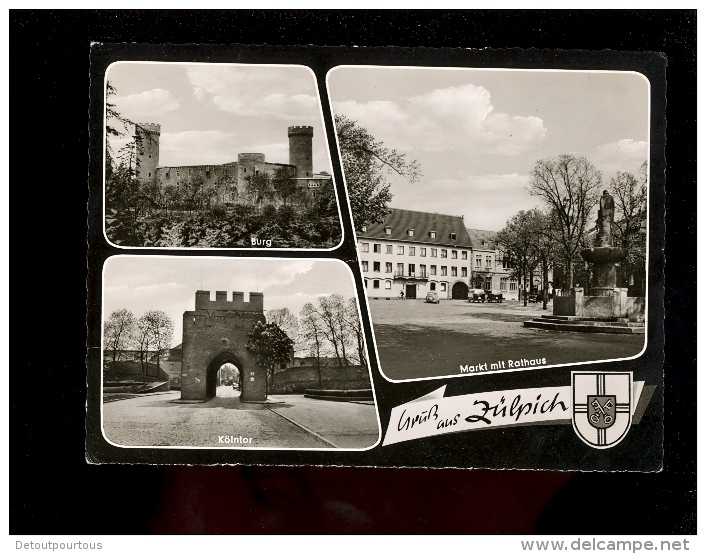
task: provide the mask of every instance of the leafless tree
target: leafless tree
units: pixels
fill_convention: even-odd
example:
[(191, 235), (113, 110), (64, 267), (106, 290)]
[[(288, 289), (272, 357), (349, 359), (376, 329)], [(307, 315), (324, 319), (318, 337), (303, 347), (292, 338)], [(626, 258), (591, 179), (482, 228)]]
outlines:
[(613, 234), (615, 238), (614, 246), (621, 246), (627, 250), (627, 258), (625, 262), (629, 270), (638, 271), (644, 274), (646, 263), (646, 249), (647, 193), (647, 161), (642, 164), (638, 177), (626, 172), (619, 172), (610, 181), (610, 191), (614, 198), (616, 220), (613, 227)]
[(530, 194), (541, 197), (555, 214), (557, 236), (560, 253), (565, 262), (568, 274), (568, 285), (573, 286), (574, 275), (572, 262), (581, 249), (592, 211), (598, 200), (602, 179), (601, 173), (586, 158), (565, 154), (557, 157), (537, 161), (530, 175), (529, 190)]
[(310, 353), (315, 357), (320, 389), (322, 386), (321, 356), (324, 348), (324, 342), (325, 338), (323, 330), (323, 323), (316, 308), (310, 303), (305, 304), (300, 312), (300, 340), (307, 346)]
[(299, 333), (299, 323), (296, 317), (287, 307), (276, 309), (266, 311), (266, 317), (267, 323), (272, 323), (276, 324), (294, 341), (296, 341)]
[(128, 350), (132, 344), (136, 329), (136, 319), (133, 313), (126, 309), (119, 309), (111, 313), (108, 319), (104, 324), (104, 338), (106, 347), (112, 351), (112, 360), (115, 364), (119, 352), (123, 350)]
[(363, 368), (367, 370), (367, 358), (365, 348), (364, 335), (357, 303), (355, 298), (348, 299), (346, 314), (348, 324), (357, 353), (358, 362)]

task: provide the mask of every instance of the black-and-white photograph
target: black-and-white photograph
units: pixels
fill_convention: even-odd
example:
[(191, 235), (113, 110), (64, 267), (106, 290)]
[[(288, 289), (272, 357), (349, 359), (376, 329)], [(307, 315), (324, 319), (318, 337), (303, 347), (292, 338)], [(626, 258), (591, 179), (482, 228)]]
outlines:
[(359, 307), (350, 268), (336, 260), (295, 259), (132, 256), (118, 256), (107, 259), (104, 269), (103, 333), (102, 430), (106, 440), (119, 447), (142, 447), (294, 449), (334, 449), (363, 450), (373, 447), (379, 440), (380, 433)]
[(260, 248), (331, 249), (339, 244), (342, 237), (340, 216), (314, 73), (307, 67), (292, 65), (197, 64), (144, 62), (114, 62), (105, 74), (105, 236), (118, 247), (201, 248)]
[(513, 371), (637, 358), (646, 348), (646, 313), (650, 112), (650, 83), (641, 73), (625, 71), (573, 71), (343, 66), (332, 69), (327, 78), (346, 184), (351, 203), (360, 262), (381, 370), (388, 380), (398, 381)]

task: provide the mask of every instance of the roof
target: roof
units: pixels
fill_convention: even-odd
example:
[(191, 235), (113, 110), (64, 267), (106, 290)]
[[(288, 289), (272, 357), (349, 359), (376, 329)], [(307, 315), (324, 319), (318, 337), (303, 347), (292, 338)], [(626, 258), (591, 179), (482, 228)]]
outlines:
[(167, 361), (181, 361), (182, 359), (182, 345), (181, 343), (176, 346), (170, 349), (169, 354), (169, 358), (168, 356)]
[[(404, 241), (454, 247), (471, 247), (471, 241), (464, 223), (463, 217), (434, 213), (391, 208), (382, 223), (374, 223), (366, 225), (366, 231), (358, 233), (360, 238)], [(408, 236), (407, 230), (414, 229), (414, 236)], [(386, 234), (385, 227), (390, 227), (390, 234)], [(449, 238), (453, 233), (457, 234), (455, 239)], [(430, 236), (435, 231), (435, 237)]]
[(493, 231), (473, 229), (468, 228), (467, 230), (473, 245), (473, 249), (496, 249), (497, 243), (497, 232)]

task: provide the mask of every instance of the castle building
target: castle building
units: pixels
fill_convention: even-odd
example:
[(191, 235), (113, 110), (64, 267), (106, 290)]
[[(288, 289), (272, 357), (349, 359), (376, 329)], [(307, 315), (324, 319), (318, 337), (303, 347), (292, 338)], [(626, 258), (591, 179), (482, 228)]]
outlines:
[(424, 298), (428, 292), (437, 292), (441, 299), (459, 298), (464, 299), (468, 298), (469, 271), (472, 252), (472, 243), (462, 217), (434, 213), (397, 209), (391, 209), (383, 222), (370, 224), (364, 227), (358, 235), (358, 251), (367, 293), (370, 298), (397, 298), (402, 292), (406, 298)]
[(312, 155), (313, 126), (292, 126), (288, 128), (289, 148), (289, 163), (275, 163), (266, 161), (264, 153), (241, 153), (237, 155), (237, 160), (223, 164), (168, 166), (159, 166), (159, 153), (161, 125), (153, 123), (136, 123), (135, 128), (137, 171), (137, 178), (143, 184), (156, 184), (162, 191), (170, 185), (178, 190), (190, 180), (198, 177), (202, 179), (206, 191), (210, 192), (210, 200), (216, 204), (255, 202), (254, 196), (249, 190), (249, 182), (255, 175), (266, 174), (272, 176), (280, 169), (286, 171), (298, 184), (301, 189), (307, 191), (308, 198), (315, 198), (318, 190), (323, 186), (332, 186), (331, 176), (326, 172), (314, 173)]

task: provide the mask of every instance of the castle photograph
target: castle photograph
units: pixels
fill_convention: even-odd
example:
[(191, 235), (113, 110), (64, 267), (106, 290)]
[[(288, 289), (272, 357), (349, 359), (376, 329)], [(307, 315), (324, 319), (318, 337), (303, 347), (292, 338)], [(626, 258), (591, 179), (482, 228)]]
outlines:
[(107, 440), (120, 447), (276, 448), (361, 450), (372, 447), (379, 439), (379, 426), (361, 317), (350, 269), (336, 260), (127, 256), (109, 258), (104, 268), (102, 416), (102, 432)]
[(105, 234), (116, 246), (182, 248), (332, 248), (341, 241), (340, 218), (314, 77), (307, 68), (295, 66), (274, 66), (215, 64), (121, 63), (112, 64), (106, 75)]
[(328, 83), (356, 234), (359, 262), (372, 319), (381, 371), (393, 381), (498, 372), (634, 358), (644, 352), (649, 178), (649, 82), (638, 73), (341, 66), (329, 73)]

